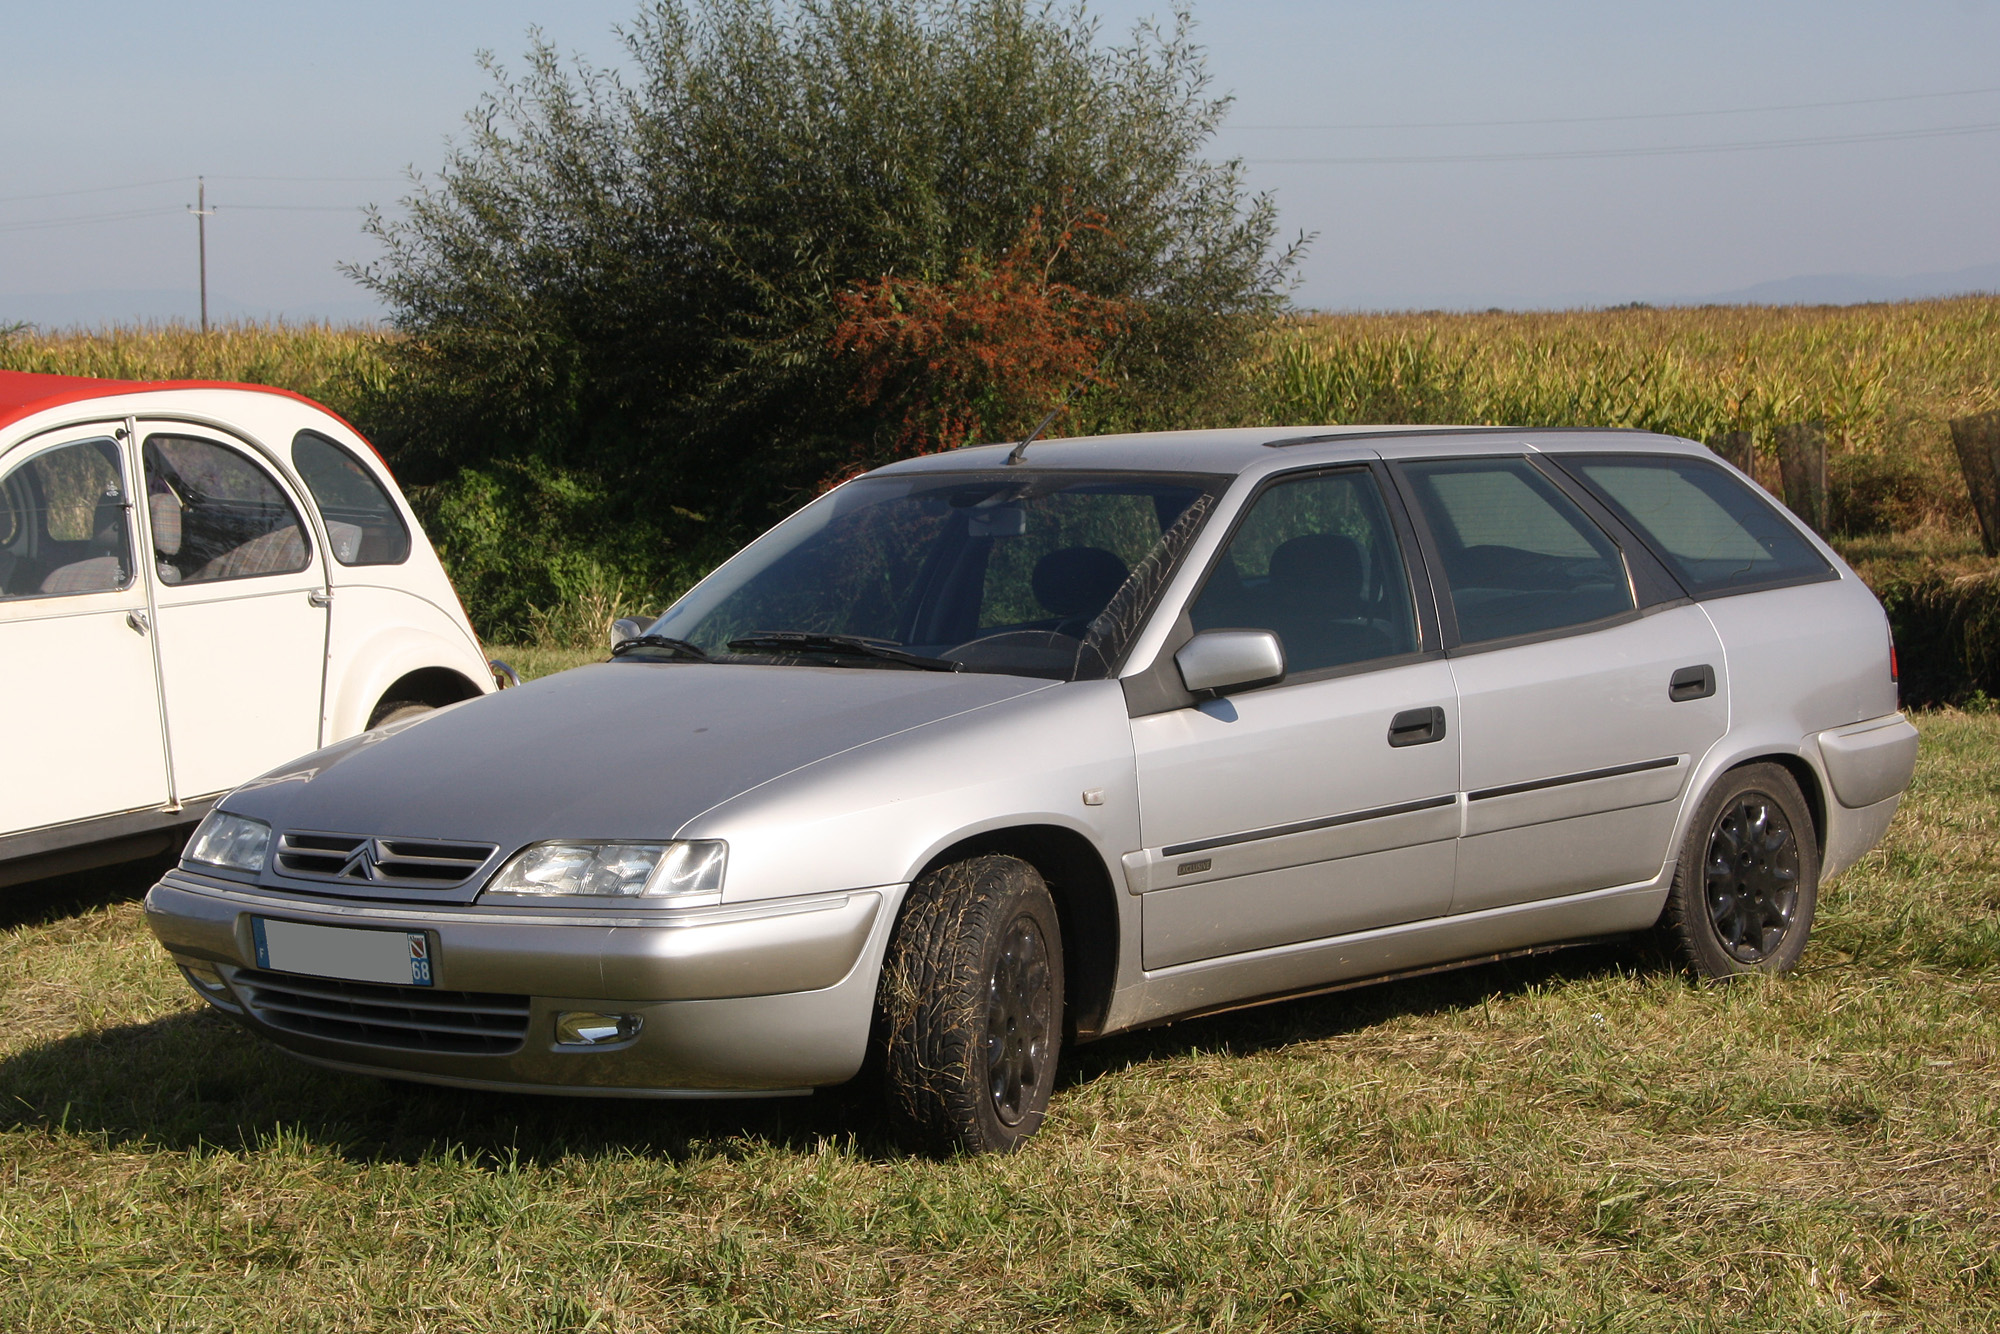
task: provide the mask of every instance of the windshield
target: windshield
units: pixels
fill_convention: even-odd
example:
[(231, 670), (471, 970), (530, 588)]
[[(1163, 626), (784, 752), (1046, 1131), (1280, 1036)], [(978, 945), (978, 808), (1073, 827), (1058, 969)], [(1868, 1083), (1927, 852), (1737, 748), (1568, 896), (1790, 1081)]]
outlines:
[[(713, 658), (842, 654), (823, 637), (836, 636), (900, 650), (900, 655), (853, 655), (842, 665), (898, 666), (897, 656), (914, 655), (971, 670), (1072, 679), (1111, 671), (1228, 479), (1196, 475), (1039, 473), (1017, 470), (861, 478), (817, 500), (747, 547), (672, 606), (648, 631), (693, 645)], [(768, 637), (793, 635), (789, 647)]]

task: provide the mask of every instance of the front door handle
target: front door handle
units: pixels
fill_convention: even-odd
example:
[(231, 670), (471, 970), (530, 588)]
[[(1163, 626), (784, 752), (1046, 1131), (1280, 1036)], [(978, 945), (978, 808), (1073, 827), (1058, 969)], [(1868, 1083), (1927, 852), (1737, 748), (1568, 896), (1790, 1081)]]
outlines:
[(1446, 734), (1445, 710), (1437, 706), (1399, 712), (1392, 718), (1388, 733), (1388, 743), (1392, 748), (1432, 743), (1443, 739)]
[(147, 634), (150, 629), (150, 622), (147, 612), (137, 609), (128, 611), (127, 618), (128, 625), (135, 631), (143, 635)]
[(314, 589), (308, 591), (308, 600), (310, 605), (317, 608), (329, 608), (333, 600), (333, 591), (329, 588), (324, 590)]
[(1674, 702), (1682, 702), (1710, 697), (1716, 693), (1716, 680), (1714, 668), (1710, 665), (1704, 664), (1677, 669), (1670, 677), (1669, 699)]

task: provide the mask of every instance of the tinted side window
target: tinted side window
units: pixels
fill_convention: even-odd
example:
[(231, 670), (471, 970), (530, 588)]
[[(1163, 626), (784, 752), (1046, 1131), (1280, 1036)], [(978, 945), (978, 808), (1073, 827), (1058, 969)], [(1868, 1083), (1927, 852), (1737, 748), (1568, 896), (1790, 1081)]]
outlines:
[(1470, 643), (1557, 630), (1632, 611), (1636, 605), (1623, 560), (1615, 545), (1581, 510), (1523, 458), (1502, 458), (1406, 463), (1403, 468), (1438, 547), (1462, 641)]
[(1564, 460), (1605, 502), (1650, 543), (1689, 590), (1697, 595), (1825, 578), (1832, 568), (1795, 528), (1742, 482), (1719, 468), (1694, 459), (1629, 456), (1583, 456)]
[(199, 438), (154, 434), (146, 439), (143, 452), (156, 567), (162, 582), (175, 585), (296, 572), (306, 569), (310, 551), (301, 521), (288, 500), (264, 470), (233, 449)]
[(9, 471), (0, 481), (0, 597), (51, 596), (116, 590), (127, 586), (133, 568), (119, 449), (113, 440), (101, 438), (45, 449)]
[(1370, 472), (1354, 470), (1281, 481), (1260, 495), (1234, 534), (1188, 614), (1195, 629), (1242, 628), (1272, 630), (1284, 645), (1290, 675), (1417, 651), (1418, 639), (1407, 574), (1380, 492)]
[(350, 566), (399, 564), (408, 558), (412, 546), (409, 532), (391, 499), (367, 468), (346, 449), (319, 434), (305, 430), (294, 437), (293, 460), (326, 524), (331, 553), (340, 564)]

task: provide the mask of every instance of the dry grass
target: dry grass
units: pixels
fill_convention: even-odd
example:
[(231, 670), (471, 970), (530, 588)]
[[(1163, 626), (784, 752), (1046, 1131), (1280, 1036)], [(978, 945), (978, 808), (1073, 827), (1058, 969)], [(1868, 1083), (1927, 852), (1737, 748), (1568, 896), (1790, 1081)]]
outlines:
[(147, 939), (132, 899), (147, 871), (78, 877), (18, 903), (0, 958), (0, 1326), (11, 1329), (344, 1330), (938, 1329), (1700, 1330), (1994, 1329), (2000, 1306), (2000, 717), (1928, 714), (1919, 781), (1886, 844), (1825, 894), (1821, 927), (1798, 975), (1761, 985), (1699, 988), (1637, 949), (1601, 948), (1189, 1023), (1077, 1051), (1044, 1133), (1018, 1157), (935, 1162), (898, 1156), (863, 1100), (659, 1106), (406, 1090), (300, 1067), (198, 1008)]
[(1289, 322), (1269, 344), (1266, 381), (1271, 415), (1290, 422), (1445, 421), (1641, 427), (1708, 440), (1732, 430), (1751, 434), (1776, 487), (1773, 434), (1785, 422), (1819, 421), (1831, 437), (1836, 496), (1853, 502), (1835, 517), (1854, 527), (1905, 529), (1932, 525), (1970, 532), (1971, 514), (1946, 428), (1950, 419), (2000, 406), (2000, 297), (1967, 298), (1847, 307), (1710, 307), (1526, 313), (1307, 316)]

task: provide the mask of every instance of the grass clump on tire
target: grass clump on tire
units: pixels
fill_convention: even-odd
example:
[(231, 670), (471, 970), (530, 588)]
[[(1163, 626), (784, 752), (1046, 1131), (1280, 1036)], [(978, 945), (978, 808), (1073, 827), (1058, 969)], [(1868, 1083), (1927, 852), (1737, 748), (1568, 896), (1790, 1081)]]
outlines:
[(913, 882), (888, 947), (878, 998), (877, 1019), (885, 1099), (899, 1135), (914, 1149), (935, 1153), (1011, 1151), (1035, 1132), (1043, 1120), (1060, 1053), (1064, 986), (1060, 925), (1048, 888), (1034, 867), (1012, 856), (984, 855), (934, 868)]

